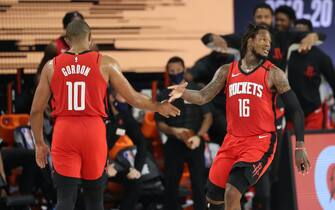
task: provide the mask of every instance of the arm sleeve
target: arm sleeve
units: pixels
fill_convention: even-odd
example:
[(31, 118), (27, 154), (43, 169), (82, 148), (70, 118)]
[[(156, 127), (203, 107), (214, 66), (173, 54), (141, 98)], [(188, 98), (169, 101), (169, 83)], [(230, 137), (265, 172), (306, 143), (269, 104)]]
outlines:
[[(221, 35), (222, 38), (225, 39), (229, 47), (233, 48), (240, 49), (241, 45), (241, 40), (242, 36), (239, 34), (228, 34), (226, 35)], [(214, 34), (210, 33), (206, 33), (201, 39), (202, 43), (205, 45), (206, 45), (212, 41), (212, 40), (211, 36)]]
[(294, 125), (294, 129), (297, 141), (304, 141), (304, 114), (297, 98), (295, 93), (291, 90), (288, 91), (280, 95), (285, 105), (285, 107), (291, 115), (291, 119), (292, 119)]
[[(288, 35), (288, 39), (290, 40), (291, 44), (296, 43), (300, 43), (303, 38), (308, 34), (310, 33), (308, 32), (303, 32), (293, 31), (289, 31), (287, 35)], [(320, 32), (316, 32), (318, 35), (320, 41), (324, 41), (326, 39), (326, 35), (324, 33)]]
[(230, 34), (226, 35), (220, 36), (225, 39), (229, 47), (237, 49), (240, 49), (241, 47), (241, 43), (242, 35), (240, 34)]

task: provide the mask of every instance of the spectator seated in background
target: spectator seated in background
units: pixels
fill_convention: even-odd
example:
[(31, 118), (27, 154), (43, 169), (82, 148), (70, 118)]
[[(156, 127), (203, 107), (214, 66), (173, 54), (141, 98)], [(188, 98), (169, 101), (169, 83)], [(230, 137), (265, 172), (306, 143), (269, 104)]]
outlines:
[[(22, 167), (22, 172), (18, 177), (18, 190), (20, 195), (35, 195), (41, 189), (42, 194), (46, 201), (45, 205), (51, 210), (56, 201), (56, 196), (55, 191), (53, 187), (50, 170), (44, 169), (42, 170), (38, 168), (35, 159), (35, 151), (30, 149), (21, 148), (17, 148), (1, 148), (0, 157), (0, 171), (1, 177), (6, 184), (7, 182), (7, 177), (12, 174), (12, 170), (17, 168)], [(2, 195), (5, 195), (4, 191), (2, 191)], [(6, 192), (9, 193), (10, 190)]]
[[(127, 135), (132, 141), (136, 147), (136, 154), (134, 163), (128, 168), (120, 172), (118, 170), (116, 165), (111, 161), (107, 168), (108, 173), (111, 177), (110, 180), (123, 184), (125, 187), (125, 192), (122, 200), (120, 204), (120, 210), (127, 210), (134, 209), (138, 201), (141, 191), (142, 182), (140, 178), (142, 169), (145, 163), (146, 155), (146, 141), (141, 131), (140, 126), (133, 116), (130, 107), (122, 96), (116, 93), (109, 94), (111, 113), (116, 123), (115, 135), (120, 136)], [(114, 144), (115, 142), (111, 143)]]

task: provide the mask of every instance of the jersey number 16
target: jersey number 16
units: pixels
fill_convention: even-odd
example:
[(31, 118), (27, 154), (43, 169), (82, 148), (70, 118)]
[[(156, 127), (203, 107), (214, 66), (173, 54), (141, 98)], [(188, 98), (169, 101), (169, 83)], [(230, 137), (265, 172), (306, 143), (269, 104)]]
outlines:
[[(68, 81), (66, 84), (68, 88), (68, 110), (82, 111), (85, 110), (85, 89), (86, 87), (85, 82), (82, 81), (73, 83)], [(80, 90), (80, 99), (78, 98), (79, 92), (79, 88)]]
[(238, 99), (239, 103), (239, 117), (249, 117), (250, 115), (250, 99)]

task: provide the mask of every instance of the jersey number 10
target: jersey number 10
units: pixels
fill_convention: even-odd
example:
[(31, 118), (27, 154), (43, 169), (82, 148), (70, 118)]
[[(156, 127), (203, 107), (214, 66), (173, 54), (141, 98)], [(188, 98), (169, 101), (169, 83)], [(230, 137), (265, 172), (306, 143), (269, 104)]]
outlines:
[(238, 99), (239, 103), (239, 117), (249, 117), (250, 115), (250, 99)]
[[(85, 110), (85, 86), (86, 88), (85, 82), (79, 81), (81, 82), (75, 82), (73, 83), (68, 81), (66, 84), (68, 88), (68, 110), (82, 111)], [(78, 96), (79, 94), (79, 88), (80, 90), (80, 103), (79, 100)]]

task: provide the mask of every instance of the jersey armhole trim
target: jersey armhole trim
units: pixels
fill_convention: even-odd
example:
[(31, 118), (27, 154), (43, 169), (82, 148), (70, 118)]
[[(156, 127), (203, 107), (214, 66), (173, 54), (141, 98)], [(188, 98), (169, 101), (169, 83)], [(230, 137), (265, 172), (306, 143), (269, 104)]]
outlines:
[(229, 84), (230, 78), (235, 65), (236, 61), (233, 61), (230, 65), (229, 67), (228, 74), (225, 85), (224, 90), (225, 95)]
[(109, 81), (106, 81), (101, 71), (100, 66), (102, 58), (102, 54), (98, 52), (96, 53), (98, 53), (96, 62), (97, 62), (96, 64), (97, 66), (99, 77), (105, 82), (107, 89), (109, 85)]
[(53, 82), (54, 84), (54, 79), (57, 67), (56, 69), (56, 58), (59, 56), (57, 56), (53, 58), (53, 70), (51, 78), (49, 83), (50, 87), (51, 90), (52, 88), (51, 89)]
[(270, 64), (267, 60), (267, 62), (263, 64), (266, 64), (261, 66), (263, 67), (265, 71), (264, 78), (264, 83), (268, 92), (271, 93), (275, 93), (271, 90), (271, 86), (270, 88), (268, 80), (269, 74), (274, 65), (271, 62)]

